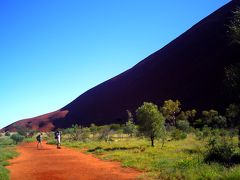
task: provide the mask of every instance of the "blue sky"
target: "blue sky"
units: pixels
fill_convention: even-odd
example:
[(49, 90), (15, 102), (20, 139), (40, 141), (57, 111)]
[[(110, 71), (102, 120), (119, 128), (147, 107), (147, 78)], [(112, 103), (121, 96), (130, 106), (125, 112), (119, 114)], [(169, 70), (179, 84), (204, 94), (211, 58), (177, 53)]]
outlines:
[(162, 1), (158, 0), (123, 0), (119, 1), (109, 0), (40, 0), (0, 0), (0, 118), (0, 128), (20, 119), (32, 117), (57, 110), (70, 102), (89, 89), (130, 68), (146, 57), (171, 41), (202, 19), (229, 1), (225, 0), (212, 1), (206, 0), (197, 1), (185, 0)]

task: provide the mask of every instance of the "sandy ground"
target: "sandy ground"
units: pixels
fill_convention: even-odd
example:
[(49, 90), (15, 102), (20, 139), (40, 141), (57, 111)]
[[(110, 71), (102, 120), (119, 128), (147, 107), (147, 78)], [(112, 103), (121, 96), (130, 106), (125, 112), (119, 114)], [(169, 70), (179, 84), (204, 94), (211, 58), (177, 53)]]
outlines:
[(36, 149), (36, 143), (26, 143), (17, 147), (18, 152), (20, 152), (20, 156), (14, 159), (10, 160), (11, 165), (7, 167), (10, 171), (10, 179), (13, 180), (123, 180), (136, 179), (141, 173), (133, 169), (121, 167), (119, 163), (115, 162), (108, 162), (100, 160), (96, 158), (91, 155), (85, 154), (79, 151), (67, 148), (57, 149), (56, 146), (50, 145), (43, 143), (42, 149)]

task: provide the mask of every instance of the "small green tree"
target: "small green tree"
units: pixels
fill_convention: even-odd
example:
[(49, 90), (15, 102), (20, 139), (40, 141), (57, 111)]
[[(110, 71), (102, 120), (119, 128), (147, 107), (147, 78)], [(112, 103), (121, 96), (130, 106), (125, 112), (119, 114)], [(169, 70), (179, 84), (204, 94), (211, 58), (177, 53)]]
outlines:
[(227, 120), (225, 116), (219, 115), (217, 117), (216, 115), (213, 119), (212, 123), (212, 127), (217, 128), (226, 128), (227, 126)]
[(125, 133), (131, 136), (132, 138), (133, 134), (135, 134), (137, 132), (137, 128), (133, 121), (133, 117), (131, 112), (128, 110), (127, 109), (128, 119), (128, 120), (125, 125), (124, 129), (124, 133)]
[(97, 126), (93, 123), (90, 125), (90, 130), (93, 136), (93, 139), (98, 132), (99, 128), (98, 126)]
[(187, 110), (185, 113), (188, 118), (189, 122), (192, 123), (194, 122), (194, 118), (196, 117), (197, 111), (194, 109), (190, 110)]
[(214, 119), (217, 115), (218, 117), (218, 111), (212, 109), (208, 111), (205, 111), (207, 110), (202, 111), (202, 118), (204, 125), (207, 125), (212, 127), (213, 125)]
[(164, 116), (171, 125), (176, 126), (176, 115), (180, 112), (181, 108), (180, 109), (181, 104), (179, 100), (174, 101), (172, 100), (167, 100), (166, 102), (165, 100), (162, 108), (160, 108), (160, 110)]
[(204, 124), (204, 125), (208, 125), (209, 127), (218, 128), (225, 128), (227, 125), (227, 120), (225, 116), (219, 115), (218, 111), (212, 109), (208, 111), (202, 111), (202, 116), (204, 117), (202, 117)]
[(164, 125), (165, 119), (158, 109), (157, 105), (148, 102), (144, 102), (142, 106), (139, 107), (136, 111), (136, 115), (137, 119), (139, 122), (139, 131), (145, 135), (145, 136), (150, 137), (151, 141), (151, 145), (154, 146), (154, 142), (155, 138), (161, 138), (163, 141), (163, 145), (166, 135), (165, 127)]

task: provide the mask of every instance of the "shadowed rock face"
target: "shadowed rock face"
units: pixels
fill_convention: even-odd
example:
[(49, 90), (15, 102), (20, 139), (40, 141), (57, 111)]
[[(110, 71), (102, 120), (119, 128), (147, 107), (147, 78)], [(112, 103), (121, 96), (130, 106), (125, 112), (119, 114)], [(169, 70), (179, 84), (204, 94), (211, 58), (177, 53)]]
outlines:
[[(50, 130), (56, 128), (70, 127), (71, 125), (76, 123), (84, 125), (88, 125), (91, 123), (99, 124), (118, 123), (122, 123), (126, 121), (127, 109), (133, 112), (145, 101), (150, 101), (160, 105), (167, 99), (179, 99), (183, 105), (183, 109), (194, 108), (200, 110), (212, 108), (222, 110), (230, 103), (226, 99), (223, 91), (224, 67), (236, 61), (240, 58), (240, 47), (236, 45), (231, 44), (227, 34), (227, 25), (232, 17), (233, 12), (240, 3), (240, 0), (234, 0), (229, 3), (218, 10), (201, 21), (163, 48), (148, 57), (130, 69), (115, 77), (89, 90), (58, 111), (50, 113), (50, 118), (46, 115), (20, 121), (22, 125), (26, 125), (30, 122), (36, 126), (29, 126), (36, 129)], [(13, 124), (3, 129), (6, 130), (12, 130)], [(41, 128), (39, 126), (40, 122), (44, 122)]]

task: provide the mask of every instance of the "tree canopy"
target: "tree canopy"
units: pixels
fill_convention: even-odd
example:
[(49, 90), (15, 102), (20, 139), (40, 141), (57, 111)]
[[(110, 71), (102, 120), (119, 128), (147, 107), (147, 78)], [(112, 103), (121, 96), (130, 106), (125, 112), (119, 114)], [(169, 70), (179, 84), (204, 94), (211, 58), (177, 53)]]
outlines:
[(139, 131), (145, 135), (145, 136), (150, 137), (152, 144), (153, 147), (154, 145), (154, 139), (156, 138), (160, 138), (164, 139), (165, 135), (165, 127), (164, 125), (165, 119), (161, 112), (158, 110), (158, 106), (152, 103), (146, 102), (144, 102), (142, 106), (139, 107), (136, 111), (137, 120), (139, 121)]

